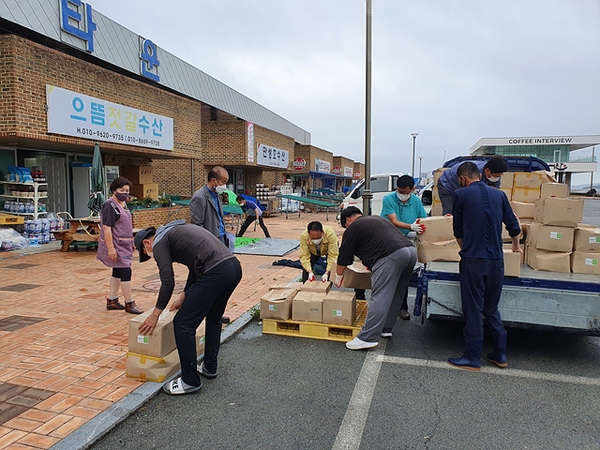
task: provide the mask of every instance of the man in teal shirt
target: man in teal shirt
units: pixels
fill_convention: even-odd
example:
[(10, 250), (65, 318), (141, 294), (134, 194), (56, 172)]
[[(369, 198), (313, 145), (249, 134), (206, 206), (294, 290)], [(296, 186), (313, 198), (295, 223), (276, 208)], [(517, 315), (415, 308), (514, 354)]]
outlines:
[[(425, 230), (425, 225), (418, 223), (418, 219), (427, 217), (427, 214), (420, 199), (413, 194), (414, 188), (414, 178), (408, 175), (404, 175), (398, 178), (396, 191), (386, 195), (383, 199), (383, 203), (381, 215), (392, 223), (399, 231), (408, 236), (414, 238), (418, 234), (422, 234)], [(402, 320), (410, 320), (410, 315), (408, 311), (407, 295), (405, 295), (400, 311), (400, 316)]]

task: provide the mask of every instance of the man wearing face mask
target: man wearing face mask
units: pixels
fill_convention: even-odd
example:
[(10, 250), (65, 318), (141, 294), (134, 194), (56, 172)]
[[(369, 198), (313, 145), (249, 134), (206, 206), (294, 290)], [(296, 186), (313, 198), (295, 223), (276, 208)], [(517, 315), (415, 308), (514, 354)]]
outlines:
[[(418, 223), (420, 218), (426, 218), (427, 214), (420, 199), (413, 194), (414, 188), (414, 178), (408, 175), (404, 175), (398, 178), (396, 191), (386, 195), (383, 199), (383, 203), (381, 215), (389, 221), (401, 232), (412, 240), (416, 239), (416, 235), (425, 232), (425, 225)], [(410, 315), (408, 311), (408, 291), (407, 291), (400, 309), (400, 316), (402, 320), (410, 320)]]
[[(457, 175), (460, 164), (455, 164), (454, 166), (444, 171), (438, 181), (438, 192), (442, 205), (442, 215), (452, 214), (453, 202), (453, 196), (456, 190), (461, 188), (458, 182), (459, 177)], [(502, 174), (508, 170), (507, 162), (501, 157), (493, 157), (486, 161), (465, 161), (474, 163), (477, 167), (482, 181), (486, 184), (493, 187), (499, 188)]]
[(328, 226), (323, 226), (319, 221), (314, 221), (309, 223), (306, 230), (304, 230), (300, 238), (300, 261), (303, 268), (302, 277), (302, 282), (310, 281), (314, 281), (315, 277), (314, 272), (314, 266), (324, 255), (327, 259), (327, 263), (326, 270), (322, 277), (323, 282), (328, 281), (333, 262), (337, 260), (338, 254), (338, 240), (334, 230)]
[(192, 197), (190, 204), (190, 208), (191, 222), (206, 229), (210, 232), (222, 242), (229, 247), (228, 239), (227, 239), (223, 217), (222, 201), (221, 196), (227, 189), (226, 185), (229, 179), (228, 171), (223, 166), (215, 166), (209, 171), (207, 183), (203, 187), (196, 191)]

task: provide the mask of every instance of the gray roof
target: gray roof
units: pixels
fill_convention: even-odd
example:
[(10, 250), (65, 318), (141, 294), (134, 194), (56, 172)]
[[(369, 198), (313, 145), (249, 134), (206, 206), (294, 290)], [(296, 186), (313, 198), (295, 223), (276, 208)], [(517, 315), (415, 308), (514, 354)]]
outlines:
[[(290, 137), (300, 144), (310, 145), (310, 133), (297, 126), (261, 105), (205, 73), (157, 46), (157, 55), (160, 61), (158, 84), (217, 108), (237, 117)], [(61, 19), (60, 0), (0, 0), (0, 17), (54, 40), (63, 43), (88, 54), (85, 41), (61, 29)], [(134, 74), (140, 75), (140, 42), (145, 39), (96, 11), (92, 11), (93, 20), (97, 27), (93, 35), (94, 50), (90, 55)]]

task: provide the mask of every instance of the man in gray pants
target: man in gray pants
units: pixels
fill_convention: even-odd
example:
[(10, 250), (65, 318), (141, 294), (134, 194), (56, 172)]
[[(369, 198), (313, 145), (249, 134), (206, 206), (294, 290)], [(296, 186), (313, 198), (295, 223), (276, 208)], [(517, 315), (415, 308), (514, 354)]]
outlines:
[(367, 349), (377, 346), (379, 337), (392, 338), (392, 330), (396, 322), (403, 299), (408, 287), (413, 268), (417, 259), (416, 249), (410, 240), (402, 234), (387, 220), (378, 216), (363, 216), (361, 211), (356, 207), (351, 206), (341, 212), (341, 226), (346, 229), (342, 238), (337, 264), (335, 283), (339, 288), (342, 283), (343, 273), (347, 265), (351, 265), (356, 255), (371, 272), (371, 295), (368, 305), (368, 310), (364, 325), (356, 338), (346, 343), (346, 347), (351, 350)]

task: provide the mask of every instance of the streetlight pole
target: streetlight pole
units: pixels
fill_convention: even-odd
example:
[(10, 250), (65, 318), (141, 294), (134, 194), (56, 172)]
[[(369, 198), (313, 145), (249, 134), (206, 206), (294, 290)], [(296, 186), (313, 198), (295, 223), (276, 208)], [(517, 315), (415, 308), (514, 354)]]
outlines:
[(371, 211), (370, 204), (373, 196), (371, 190), (370, 180), (371, 168), (371, 75), (372, 55), (371, 51), (372, 43), (372, 0), (366, 0), (366, 70), (365, 115), (366, 118), (365, 123), (365, 189), (363, 193), (363, 215), (370, 215)]
[(415, 144), (416, 138), (418, 135), (418, 133), (414, 132), (410, 134), (411, 135), (413, 139), (412, 148), (412, 162), (411, 175), (414, 179), (415, 159)]
[(419, 167), (418, 182), (419, 186), (421, 185), (422, 169), (422, 161), (423, 157), (421, 156), (419, 156)]

